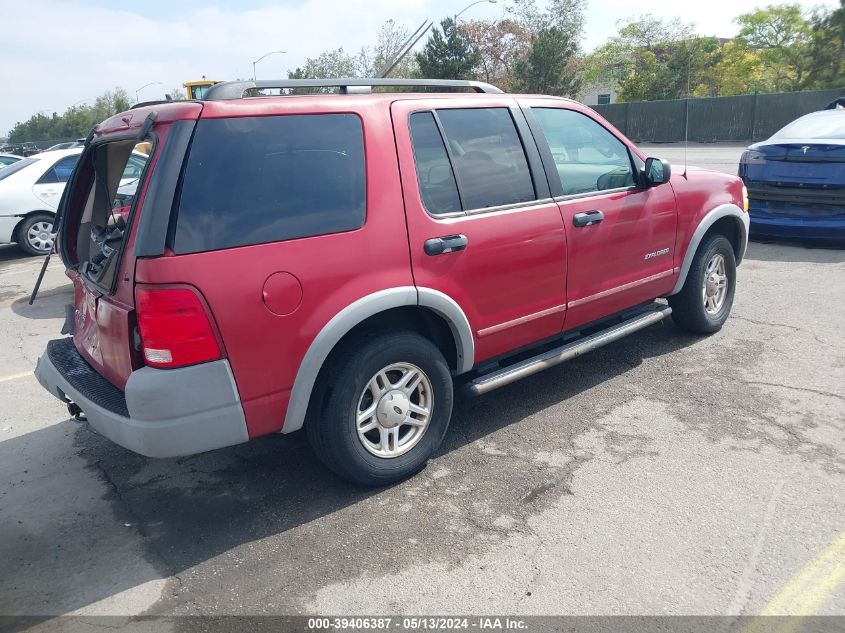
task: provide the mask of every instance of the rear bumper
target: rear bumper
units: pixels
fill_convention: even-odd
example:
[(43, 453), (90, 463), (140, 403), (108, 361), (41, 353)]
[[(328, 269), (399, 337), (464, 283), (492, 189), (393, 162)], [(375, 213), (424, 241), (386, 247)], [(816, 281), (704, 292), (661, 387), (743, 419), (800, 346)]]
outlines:
[(756, 203), (751, 199), (749, 213), (751, 221), (750, 230), (751, 235), (789, 238), (831, 240), (845, 240), (845, 206), (840, 214), (830, 215), (801, 214), (796, 212), (791, 208), (785, 208), (783, 213), (779, 212), (775, 213), (771, 212), (772, 203)]
[(84, 411), (90, 425), (110, 440), (134, 452), (151, 457), (174, 457), (188, 455), (245, 442), (249, 439), (240, 399), (228, 361), (220, 360), (184, 368), (164, 370), (145, 367), (131, 373), (124, 392), (120, 391), (90, 367), (76, 350), (71, 338), (52, 340), (38, 361), (35, 374), (42, 386), (61, 401), (73, 401)]

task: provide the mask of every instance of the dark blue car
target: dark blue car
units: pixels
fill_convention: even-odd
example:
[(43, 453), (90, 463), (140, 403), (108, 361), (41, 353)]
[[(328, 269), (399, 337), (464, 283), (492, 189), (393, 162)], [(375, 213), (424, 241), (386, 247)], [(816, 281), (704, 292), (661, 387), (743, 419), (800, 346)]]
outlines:
[(767, 140), (749, 146), (740, 159), (739, 174), (748, 190), (751, 234), (760, 236), (845, 241), (845, 110), (835, 102), (830, 109), (808, 114), (790, 123)]

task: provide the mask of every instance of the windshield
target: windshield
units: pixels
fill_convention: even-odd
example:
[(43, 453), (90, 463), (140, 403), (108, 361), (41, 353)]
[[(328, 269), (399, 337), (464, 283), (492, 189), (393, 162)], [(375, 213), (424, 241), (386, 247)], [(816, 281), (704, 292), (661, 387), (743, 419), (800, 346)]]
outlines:
[(13, 174), (18, 172), (39, 160), (39, 158), (31, 157), (20, 160), (13, 164), (3, 168), (0, 172), (0, 180), (7, 178)]
[(775, 138), (792, 139), (845, 139), (845, 111), (834, 111), (811, 114), (800, 118), (786, 126), (775, 134)]

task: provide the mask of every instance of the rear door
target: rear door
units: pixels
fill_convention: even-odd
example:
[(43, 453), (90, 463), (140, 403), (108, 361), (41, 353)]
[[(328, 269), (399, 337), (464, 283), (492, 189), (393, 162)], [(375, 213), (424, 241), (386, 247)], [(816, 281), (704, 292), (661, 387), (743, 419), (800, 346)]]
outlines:
[(567, 285), (568, 310), (565, 329), (571, 329), (660, 296), (672, 288), (677, 214), (674, 193), (670, 184), (649, 188), (641, 187), (639, 173), (644, 161), (621, 138), (586, 112), (571, 108), (568, 102), (549, 99), (525, 99), (520, 104), (530, 107), (527, 114), (546, 163), (552, 190), (559, 205), (568, 236), (569, 274)]
[(395, 102), (391, 110), (399, 155), (414, 279), (418, 287), (430, 288), (448, 295), (462, 307), (473, 331), (478, 362), (560, 333), (565, 310), (566, 242), (561, 215), (550, 194), (535, 145), (523, 116), (512, 98), (486, 98), (410, 100)]
[(36, 182), (33, 186), (33, 193), (46, 205), (51, 209), (56, 209), (65, 186), (71, 175), (80, 157), (80, 153), (76, 153), (62, 158), (55, 162)]

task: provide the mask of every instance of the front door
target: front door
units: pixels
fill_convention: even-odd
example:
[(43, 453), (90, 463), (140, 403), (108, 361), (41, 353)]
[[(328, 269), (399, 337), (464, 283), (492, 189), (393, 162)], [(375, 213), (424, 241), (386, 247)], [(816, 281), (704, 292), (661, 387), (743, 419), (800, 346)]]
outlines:
[(530, 105), (529, 115), (546, 161), (555, 166), (548, 171), (568, 235), (569, 273), (567, 287), (568, 308), (565, 326), (568, 330), (655, 298), (667, 292), (674, 282), (673, 267), (677, 213), (674, 194), (670, 184), (646, 188), (639, 173), (642, 160), (625, 142), (585, 111), (579, 111), (561, 100), (537, 100), (524, 101), (523, 106)]
[(522, 114), (511, 97), (484, 99), (484, 107), (478, 107), (479, 100), (433, 99), (397, 101), (392, 108), (406, 209), (412, 268), (416, 287), (433, 289), (449, 296), (464, 310), (473, 331), (476, 363), (560, 333), (565, 313), (566, 244), (561, 214), (551, 197), (536, 146)]

